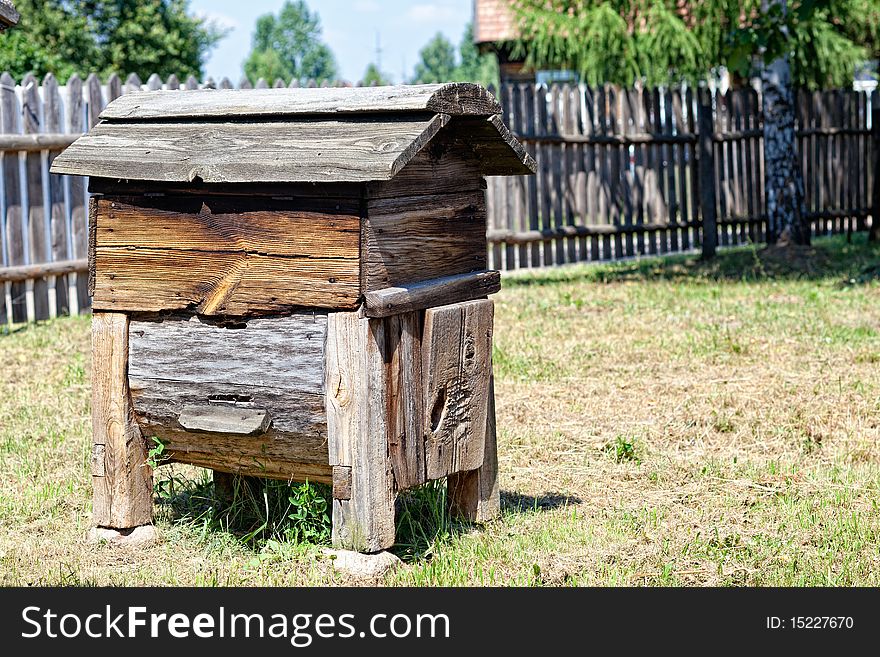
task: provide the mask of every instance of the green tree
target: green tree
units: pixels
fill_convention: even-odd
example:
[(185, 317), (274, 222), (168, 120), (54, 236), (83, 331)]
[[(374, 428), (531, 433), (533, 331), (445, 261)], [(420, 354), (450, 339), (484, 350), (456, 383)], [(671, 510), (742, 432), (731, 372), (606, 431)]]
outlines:
[(387, 77), (383, 74), (375, 63), (370, 63), (367, 67), (361, 82), (363, 86), (382, 86), (390, 84), (390, 82)]
[(206, 56), (222, 37), (223, 32), (204, 19), (189, 14), (187, 0), (84, 0), (80, 2), (61, 0), (20, 0), (16, 5), (22, 16), (19, 26), (0, 40), (0, 68), (19, 78), (29, 71), (41, 76), (49, 72), (64, 80), (72, 73), (135, 73), (144, 80), (154, 72), (164, 77), (171, 74), (201, 76)]
[(712, 70), (724, 65), (742, 76), (759, 72), (762, 62), (771, 62), (783, 52), (790, 57), (792, 83), (812, 87), (843, 86), (851, 82), (857, 66), (876, 54), (880, 27), (880, 3), (876, 0), (789, 0), (785, 13), (762, 6), (762, 0), (704, 0), (683, 5), (676, 0), (514, 0), (514, 8), (520, 23), (520, 32), (529, 37), (517, 43), (517, 49), (531, 65), (543, 68), (572, 68), (589, 84), (608, 82), (630, 85), (639, 78), (651, 85), (705, 79)]
[(454, 46), (442, 33), (438, 32), (421, 50), (419, 54), (420, 60), (416, 65), (413, 83), (430, 83), (453, 81), (457, 66)]
[(321, 41), (321, 28), (318, 14), (310, 12), (304, 0), (288, 1), (283, 5), (278, 15), (266, 14), (258, 18), (252, 42), (252, 50), (244, 64), (245, 74), (254, 82), (261, 77), (269, 81), (280, 78), (288, 82), (292, 79), (303, 81), (308, 79), (323, 80), (335, 78), (337, 69), (334, 57), (328, 46)]
[(454, 45), (439, 31), (420, 51), (420, 59), (415, 69), (414, 83), (425, 83), (455, 81), (466, 81), (479, 83), (485, 86), (498, 83), (498, 66), (496, 57), (491, 54), (480, 54), (473, 42), (473, 24), (468, 22), (460, 43), (457, 57)]
[(487, 87), (491, 85), (498, 85), (499, 75), (497, 58), (491, 54), (480, 54), (474, 42), (473, 29), (473, 23), (467, 23), (459, 48), (460, 61), (454, 73), (454, 80), (459, 81), (475, 82)]

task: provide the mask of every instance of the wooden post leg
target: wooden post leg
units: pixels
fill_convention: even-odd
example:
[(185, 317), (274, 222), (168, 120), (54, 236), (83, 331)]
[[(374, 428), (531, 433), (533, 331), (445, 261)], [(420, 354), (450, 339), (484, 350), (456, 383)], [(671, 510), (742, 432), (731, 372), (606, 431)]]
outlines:
[(234, 475), (224, 472), (214, 470), (212, 472), (214, 487), (215, 498), (223, 503), (224, 505), (230, 503), (234, 498)]
[(377, 552), (391, 547), (395, 540), (394, 505), (395, 499), (394, 482), (387, 436), (386, 369), (384, 360), (385, 344), (385, 326), (382, 320), (361, 319), (357, 312), (329, 314), (325, 362), (325, 386), (329, 455), (333, 473), (333, 520), (332, 539), (334, 546), (366, 552)]
[(128, 383), (128, 354), (129, 320), (126, 314), (107, 312), (94, 312), (92, 323), (92, 421), (94, 446), (92, 463), (93, 485), (93, 521), (96, 526), (117, 529), (128, 529), (152, 523), (152, 471), (147, 462), (147, 447), (135, 419)]
[(496, 518), (500, 513), (500, 496), (497, 475), (497, 455), (494, 389), (494, 377), (490, 377), (484, 454), (482, 466), (474, 470), (451, 474), (447, 479), (447, 494), (450, 510), (453, 515), (468, 521), (482, 523)]
[(240, 497), (246, 494), (262, 498), (262, 489), (265, 480), (259, 477), (242, 475), (213, 470), (213, 479), (216, 499), (225, 504), (232, 503), (236, 497), (236, 493)]

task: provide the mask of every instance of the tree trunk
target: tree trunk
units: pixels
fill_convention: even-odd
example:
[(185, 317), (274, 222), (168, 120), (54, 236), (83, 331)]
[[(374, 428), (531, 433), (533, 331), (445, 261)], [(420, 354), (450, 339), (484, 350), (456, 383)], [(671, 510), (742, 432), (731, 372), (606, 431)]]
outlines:
[(788, 56), (776, 59), (762, 70), (763, 94), (765, 193), (768, 222), (767, 243), (783, 245), (792, 244), (810, 245), (810, 224), (805, 218), (803, 177), (798, 162), (795, 134), (795, 107)]

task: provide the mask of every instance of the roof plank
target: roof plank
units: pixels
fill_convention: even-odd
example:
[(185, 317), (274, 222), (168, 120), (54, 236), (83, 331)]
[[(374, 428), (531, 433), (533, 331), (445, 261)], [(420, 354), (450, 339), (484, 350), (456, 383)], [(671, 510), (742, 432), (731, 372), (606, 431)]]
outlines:
[(533, 158), (509, 130), (499, 116), (495, 115), (487, 118), (469, 117), (460, 117), (454, 121), (450, 127), (457, 138), (467, 141), (479, 159), (481, 174), (496, 176), (519, 175), (531, 175), (537, 171), (537, 164)]
[(355, 114), (383, 112), (415, 112), (424, 111), (452, 115), (490, 116), (501, 113), (501, 106), (491, 93), (479, 85), (468, 83), (447, 83), (443, 84), (348, 88), (304, 88), (239, 90), (231, 89), (186, 91), (171, 93), (164, 91), (150, 91), (126, 94), (107, 106), (101, 114), (101, 118), (110, 121), (136, 121), (166, 119), (240, 118), (244, 117), (289, 116), (315, 114)]
[(325, 120), (301, 119), (291, 122), (181, 123), (124, 123), (102, 122), (53, 160), (52, 172), (117, 179), (189, 182), (200, 180), (206, 183), (295, 182), (359, 182), (389, 180), (450, 120), (447, 114), (430, 116), (340, 117)]

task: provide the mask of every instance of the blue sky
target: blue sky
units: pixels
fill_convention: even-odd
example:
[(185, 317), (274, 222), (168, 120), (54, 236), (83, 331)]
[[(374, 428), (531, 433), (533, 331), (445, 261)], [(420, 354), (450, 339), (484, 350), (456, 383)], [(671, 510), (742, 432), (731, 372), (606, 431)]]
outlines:
[[(334, 52), (343, 78), (353, 81), (360, 79), (368, 63), (375, 60), (377, 33), (382, 47), (382, 69), (395, 83), (411, 76), (420, 50), (437, 31), (443, 32), (455, 45), (459, 43), (466, 24), (472, 19), (473, 0), (307, 0), (310, 9), (319, 13), (323, 30), (324, 40)], [(208, 60), (205, 73), (218, 80), (225, 75), (235, 82), (242, 76), (242, 64), (250, 49), (251, 37), (257, 17), (266, 13), (277, 13), (284, 0), (190, 0), (191, 11), (217, 21), (219, 25), (230, 29), (228, 36), (221, 41)]]

